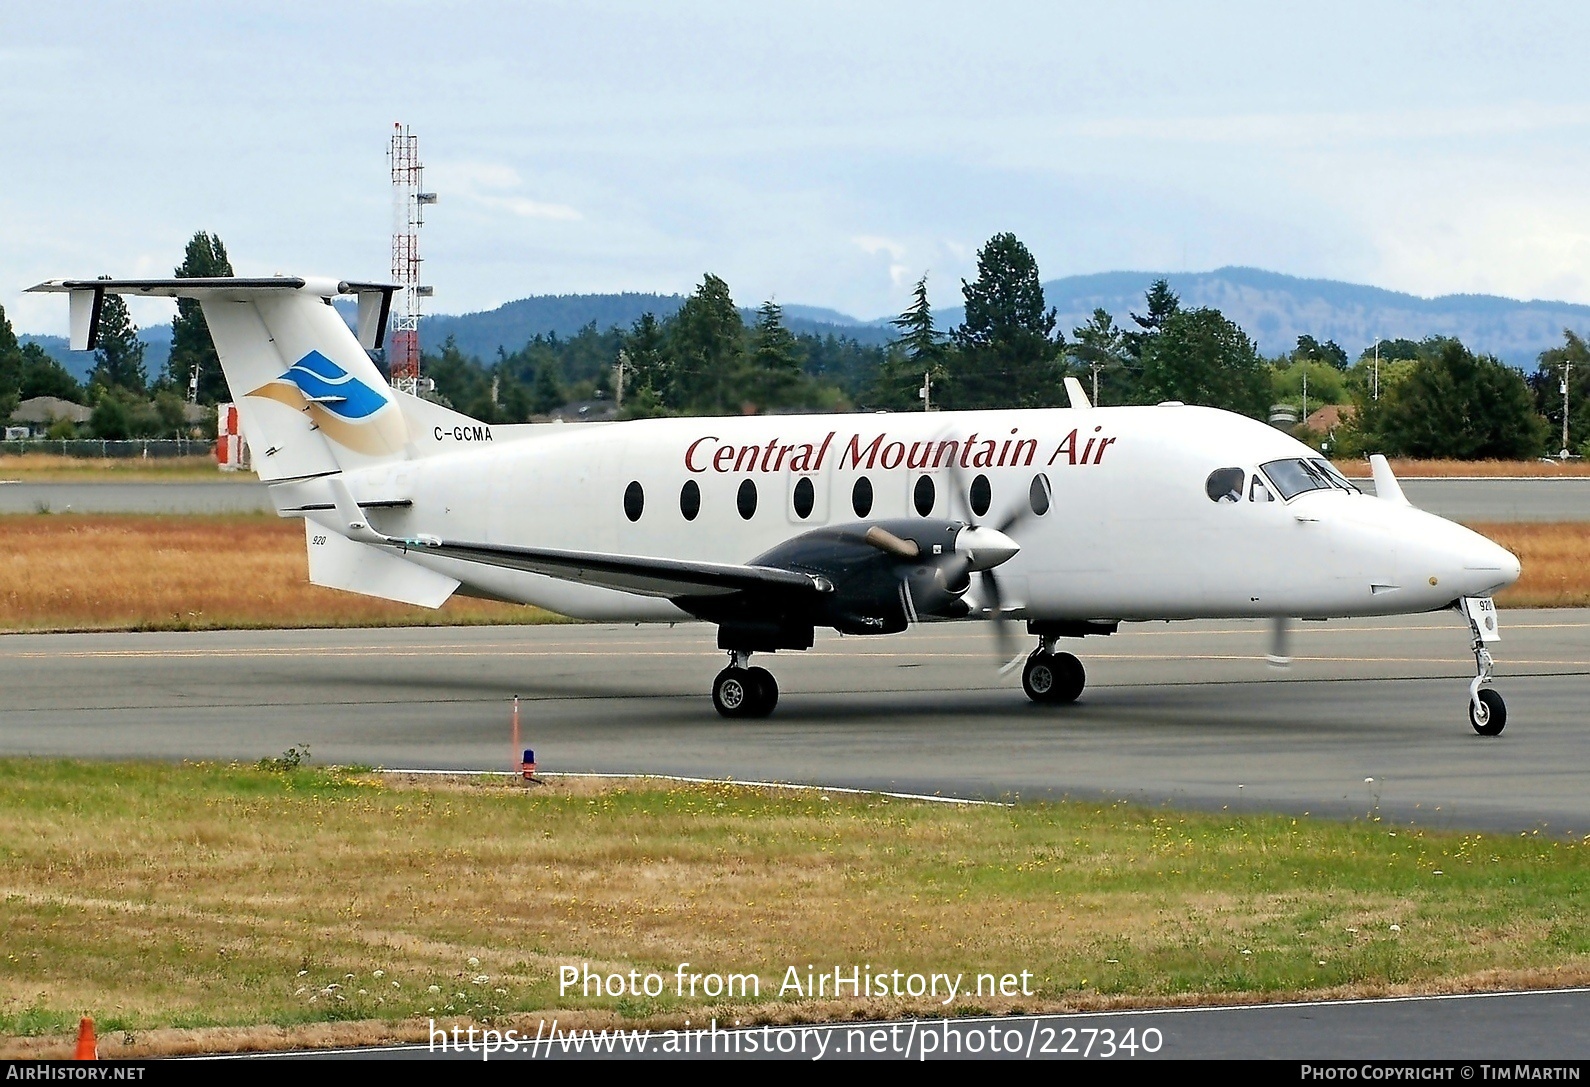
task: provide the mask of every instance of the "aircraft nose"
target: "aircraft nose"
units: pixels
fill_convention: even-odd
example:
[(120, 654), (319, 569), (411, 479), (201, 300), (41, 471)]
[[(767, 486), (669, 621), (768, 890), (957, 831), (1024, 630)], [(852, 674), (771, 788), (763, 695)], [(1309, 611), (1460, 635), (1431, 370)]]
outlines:
[(1468, 578), (1477, 582), (1482, 581), (1486, 584), (1485, 592), (1495, 592), (1516, 582), (1521, 574), (1521, 564), (1518, 558), (1509, 551), (1489, 540), (1482, 537), (1464, 553), (1463, 571)]
[(955, 551), (966, 555), (970, 569), (978, 571), (990, 569), (1007, 561), (1020, 552), (1020, 545), (1003, 532), (984, 526), (970, 526), (961, 530), (956, 536)]

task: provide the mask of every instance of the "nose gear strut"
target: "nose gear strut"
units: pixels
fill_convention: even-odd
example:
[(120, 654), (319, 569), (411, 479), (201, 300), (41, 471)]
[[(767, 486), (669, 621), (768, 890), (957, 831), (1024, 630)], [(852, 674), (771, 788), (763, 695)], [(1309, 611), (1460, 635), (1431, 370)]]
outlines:
[(1494, 604), (1490, 598), (1464, 597), (1458, 605), (1467, 619), (1471, 633), (1471, 651), (1475, 658), (1477, 674), (1469, 686), (1469, 714), (1472, 727), (1479, 735), (1494, 736), (1503, 732), (1507, 717), (1506, 705), (1501, 695), (1491, 687), (1494, 661), (1486, 643), (1499, 640), (1499, 633)]

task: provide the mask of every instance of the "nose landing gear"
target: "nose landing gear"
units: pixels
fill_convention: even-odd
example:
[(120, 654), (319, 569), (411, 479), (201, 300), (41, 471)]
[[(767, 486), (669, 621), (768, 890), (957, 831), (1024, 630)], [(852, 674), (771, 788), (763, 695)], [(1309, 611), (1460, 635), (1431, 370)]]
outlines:
[(714, 707), (720, 715), (726, 718), (757, 718), (770, 716), (777, 703), (779, 693), (776, 681), (770, 672), (762, 667), (749, 667), (750, 651), (729, 651), (730, 664), (714, 680), (712, 691)]
[(1507, 718), (1507, 709), (1502, 696), (1490, 687), (1493, 671), (1493, 660), (1486, 643), (1499, 640), (1499, 632), (1494, 604), (1490, 598), (1463, 598), (1460, 607), (1468, 621), (1472, 635), (1471, 650), (1475, 657), (1477, 674), (1469, 687), (1469, 718), (1474, 731), (1483, 736), (1496, 736), (1503, 731)]
[(1042, 637), (1038, 648), (1029, 655), (1024, 665), (1022, 678), (1024, 691), (1032, 701), (1042, 704), (1058, 704), (1074, 702), (1082, 692), (1086, 681), (1085, 669), (1077, 657), (1067, 652), (1054, 653), (1055, 637)]

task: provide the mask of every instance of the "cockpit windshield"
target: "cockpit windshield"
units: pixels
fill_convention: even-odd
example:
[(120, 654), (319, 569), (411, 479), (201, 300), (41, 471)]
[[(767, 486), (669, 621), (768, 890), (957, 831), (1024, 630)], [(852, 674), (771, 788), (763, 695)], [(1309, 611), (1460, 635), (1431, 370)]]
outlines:
[(1314, 490), (1339, 489), (1358, 494), (1358, 490), (1327, 461), (1321, 458), (1304, 459), (1296, 458), (1267, 462), (1260, 466), (1284, 500), (1290, 500), (1300, 494)]

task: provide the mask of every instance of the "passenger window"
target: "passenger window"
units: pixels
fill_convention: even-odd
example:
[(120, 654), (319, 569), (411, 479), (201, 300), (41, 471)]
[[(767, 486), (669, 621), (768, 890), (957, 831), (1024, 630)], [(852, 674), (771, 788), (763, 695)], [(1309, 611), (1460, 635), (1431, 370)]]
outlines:
[(853, 510), (856, 516), (864, 518), (870, 513), (873, 503), (873, 489), (869, 479), (865, 477), (859, 477), (853, 486), (852, 499)]
[(812, 480), (808, 477), (800, 479), (796, 484), (793, 495), (793, 504), (796, 515), (802, 519), (808, 518), (814, 508), (815, 492)]
[(936, 499), (936, 490), (933, 480), (927, 476), (921, 476), (915, 485), (913, 495), (913, 503), (918, 514), (923, 517), (927, 517), (932, 513)]
[(1274, 497), (1260, 475), (1256, 472), (1252, 478), (1249, 496), (1250, 502), (1274, 502)]
[(1210, 500), (1218, 503), (1225, 502), (1235, 503), (1241, 500), (1243, 487), (1246, 481), (1247, 472), (1240, 468), (1222, 468), (1210, 473), (1206, 481), (1206, 492)]
[(974, 515), (980, 517), (986, 515), (991, 504), (991, 485), (986, 475), (979, 474), (971, 483), (969, 494), (969, 505)]
[(683, 516), (687, 521), (693, 521), (699, 513), (701, 505), (701, 498), (700, 489), (696, 481), (688, 480), (682, 487), (680, 497), (680, 509)]
[(744, 519), (748, 520), (752, 518), (757, 508), (757, 491), (753, 480), (747, 479), (740, 485), (737, 496), (737, 506), (740, 516)]
[(1040, 473), (1033, 478), (1029, 491), (1029, 500), (1032, 511), (1035, 515), (1042, 516), (1048, 512), (1051, 502), (1051, 487), (1046, 475)]
[(644, 494), (642, 486), (638, 481), (632, 481), (625, 490), (623, 501), (623, 508), (628, 519), (632, 522), (638, 521), (642, 514), (644, 505)]

